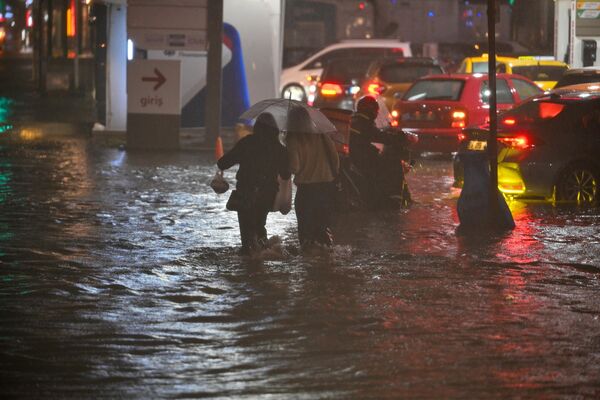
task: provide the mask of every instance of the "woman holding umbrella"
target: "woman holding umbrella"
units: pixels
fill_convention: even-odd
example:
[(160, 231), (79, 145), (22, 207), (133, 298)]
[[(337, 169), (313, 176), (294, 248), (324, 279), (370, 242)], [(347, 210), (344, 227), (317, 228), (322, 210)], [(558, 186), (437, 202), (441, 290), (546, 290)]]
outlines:
[(335, 196), (335, 186), (334, 181), (339, 171), (339, 159), (333, 141), (327, 134), (315, 133), (314, 124), (305, 108), (295, 107), (290, 109), (288, 120), (287, 138), (286, 139), (291, 169), (294, 174), (294, 182), (297, 187), (295, 202), (295, 208), (298, 225), (299, 240), (302, 247), (313, 245), (331, 246), (333, 238), (330, 230), (331, 216), (334, 210)]
[(267, 242), (266, 219), (273, 206), (275, 196), (278, 190), (278, 175), (284, 180), (290, 178), (290, 173), (288, 157), (285, 149), (279, 141), (279, 130), (273, 117), (270, 113), (262, 112), (256, 119), (253, 129), (253, 134), (240, 139), (233, 148), (217, 161), (219, 170), (227, 169), (238, 163), (239, 167), (236, 177), (237, 182), (236, 188), (228, 203), (228, 208), (237, 211), (242, 245), (242, 254), (250, 254), (255, 251), (263, 249)]

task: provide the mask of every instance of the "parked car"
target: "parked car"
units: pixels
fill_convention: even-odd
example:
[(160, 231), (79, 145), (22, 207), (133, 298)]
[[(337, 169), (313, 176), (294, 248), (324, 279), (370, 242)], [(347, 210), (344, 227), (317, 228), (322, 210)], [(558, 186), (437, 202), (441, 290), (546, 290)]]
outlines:
[[(488, 54), (484, 54), (477, 57), (466, 57), (462, 62), (456, 73), (465, 73), (469, 74), (474, 73), (488, 73), (488, 66), (489, 59)], [(497, 56), (496, 59), (497, 66), (499, 66), (509, 63), (507, 62), (518, 60), (512, 57)]]
[(381, 59), (372, 63), (367, 70), (366, 77), (357, 96), (358, 99), (364, 95), (381, 96), (383, 99), (388, 109), (392, 109), (395, 101), (399, 99), (414, 81), (424, 76), (435, 74), (443, 74), (444, 70), (439, 65), (436, 61), (431, 58), (397, 58)]
[(556, 84), (554, 88), (559, 88), (572, 85), (590, 83), (596, 82), (600, 82), (600, 67), (585, 67), (583, 68), (576, 68), (566, 71)]
[[(499, 190), (508, 195), (524, 198), (541, 198), (582, 203), (598, 203), (600, 179), (600, 91), (600, 85), (578, 85), (557, 89), (531, 99), (502, 114), (499, 119), (498, 130), (498, 180)], [(485, 151), (489, 133), (487, 128), (466, 129), (459, 153), (454, 162), (455, 181), (460, 184), (462, 177), (461, 153), (471, 151), (478, 152)]]
[(534, 57), (519, 57), (518, 59), (509, 61), (498, 65), (497, 73), (505, 73), (522, 75), (535, 82), (542, 90), (551, 90), (556, 85), (558, 81), (565, 73), (569, 67), (566, 63), (559, 61), (548, 59), (542, 59)]
[(363, 40), (352, 40), (344, 41), (326, 47), (304, 61), (292, 67), (287, 68), (282, 71), (280, 83), (280, 92), (282, 97), (286, 98), (290, 97), (297, 100), (306, 101), (310, 99), (316, 89), (316, 80), (322, 73), (323, 67), (331, 60), (337, 58), (345, 58), (362, 56), (367, 55), (375, 58), (380, 57), (401, 56), (408, 57), (412, 56), (411, 48), (409, 43), (388, 39), (365, 39)]
[[(410, 130), (419, 135), (419, 142), (415, 149), (421, 151), (449, 153), (458, 151), (459, 135), (466, 126), (479, 126), (485, 124), (489, 114), (489, 101), (490, 93), (487, 74), (448, 74), (446, 75), (433, 75), (419, 79), (408, 89), (401, 100), (396, 102), (392, 111), (392, 115), (400, 128)], [(508, 109), (515, 104), (528, 98), (542, 93), (541, 89), (531, 81), (521, 76), (506, 74), (497, 74), (497, 106), (500, 111)]]

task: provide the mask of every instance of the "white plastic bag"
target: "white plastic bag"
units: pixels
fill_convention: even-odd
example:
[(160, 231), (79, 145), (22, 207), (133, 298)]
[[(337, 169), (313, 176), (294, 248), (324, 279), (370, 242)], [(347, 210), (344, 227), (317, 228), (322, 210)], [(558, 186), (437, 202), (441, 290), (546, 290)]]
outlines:
[(220, 194), (224, 193), (229, 189), (229, 185), (228, 183), (223, 176), (223, 171), (218, 169), (215, 175), (210, 183), (211, 188), (218, 194)]
[(278, 211), (285, 215), (289, 213), (291, 209), (292, 205), (292, 183), (291, 178), (286, 180), (285, 180), (278, 176), (279, 189), (275, 197), (273, 206), (272, 211)]

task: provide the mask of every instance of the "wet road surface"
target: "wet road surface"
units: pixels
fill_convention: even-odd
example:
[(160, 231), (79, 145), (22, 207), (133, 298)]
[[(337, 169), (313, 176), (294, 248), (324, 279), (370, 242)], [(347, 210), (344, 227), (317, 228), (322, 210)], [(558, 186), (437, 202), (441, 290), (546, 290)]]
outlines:
[[(236, 214), (224, 210), (226, 196), (214, 194), (206, 184), (214, 172), (212, 158), (188, 152), (166, 154), (129, 152), (96, 146), (84, 135), (49, 135), (32, 127), (0, 134), (0, 389), (4, 398), (80, 398), (349, 399), (528, 398), (551, 399), (592, 398), (600, 397), (600, 212), (596, 209), (511, 203), (517, 226), (516, 231), (495, 237), (460, 238), (455, 235), (457, 190), (452, 188), (450, 160), (421, 160), (409, 178), (416, 204), (407, 210), (381, 213), (356, 213), (338, 218), (335, 228), (337, 244), (333, 257), (298, 255), (294, 214), (269, 216), (268, 234), (280, 236), (285, 255), (265, 260), (240, 259)], [(234, 170), (225, 175), (232, 183)]]

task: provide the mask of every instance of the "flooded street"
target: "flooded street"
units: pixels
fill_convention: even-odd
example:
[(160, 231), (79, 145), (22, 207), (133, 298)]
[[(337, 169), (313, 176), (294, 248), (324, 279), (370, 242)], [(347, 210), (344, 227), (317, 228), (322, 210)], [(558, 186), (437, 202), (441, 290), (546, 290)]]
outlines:
[[(382, 213), (357, 213), (338, 217), (335, 227), (337, 245), (332, 258), (299, 255), (294, 215), (270, 214), (267, 226), (270, 236), (278, 235), (286, 253), (276, 260), (249, 260), (238, 257), (239, 241), (236, 214), (225, 210), (226, 195), (215, 195), (207, 184), (215, 171), (212, 156), (193, 153), (134, 153), (98, 146), (86, 135), (49, 135), (37, 128), (21, 128), (0, 134), (0, 383), (3, 398), (129, 398), (340, 399), (531, 398), (546, 399), (599, 398), (600, 388), (600, 210), (535, 203), (511, 203), (517, 229), (496, 237), (457, 237), (456, 200), (460, 191), (453, 189), (451, 160), (421, 159), (408, 181), (416, 204), (409, 209)], [(233, 183), (235, 171), (227, 171), (226, 178)]]

